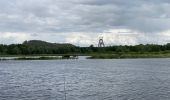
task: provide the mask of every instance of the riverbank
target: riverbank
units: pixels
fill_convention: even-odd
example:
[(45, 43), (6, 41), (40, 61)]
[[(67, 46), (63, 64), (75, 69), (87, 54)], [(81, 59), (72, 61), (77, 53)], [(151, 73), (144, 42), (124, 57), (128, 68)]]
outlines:
[(137, 58), (170, 58), (170, 53), (168, 52), (150, 52), (138, 53), (134, 52), (131, 52), (127, 53), (98, 53), (82, 54), (43, 54), (27, 55), (0, 55), (0, 60), (9, 60), (5, 58), (7, 57), (9, 58), (11, 57), (10, 61), (11, 60), (54, 60), (71, 59), (78, 59), (78, 57), (83, 56), (87, 56), (87, 59), (120, 59)]
[(170, 58), (170, 53), (118, 53), (116, 54), (93, 54), (89, 57), (87, 58), (90, 59), (121, 59), (136, 58)]
[(70, 59), (78, 59), (78, 56), (64, 55), (60, 56), (62, 55), (58, 56), (60, 55), (56, 56), (58, 55), (53, 56), (55, 55), (43, 55), (45, 56), (41, 55), (33, 55), (35, 56), (31, 55), (15, 55), (17, 56), (13, 55), (5, 55), (7, 56), (3, 55), (5, 56), (0, 56), (0, 60), (55, 60)]

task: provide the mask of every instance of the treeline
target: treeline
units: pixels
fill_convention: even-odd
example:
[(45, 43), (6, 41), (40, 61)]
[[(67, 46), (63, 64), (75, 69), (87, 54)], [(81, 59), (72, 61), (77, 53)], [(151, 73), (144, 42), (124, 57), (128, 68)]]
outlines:
[(32, 40), (30, 41), (25, 41), (25, 42), (21, 44), (17, 44), (5, 45), (0, 44), (0, 55), (17, 55), (22, 54), (20, 55), (35, 54), (71, 54), (81, 54), (98, 53), (126, 53), (133, 52), (137, 53), (154, 52), (165, 52), (165, 53), (170, 51), (170, 43), (169, 43), (165, 45), (159, 45), (153, 44), (141, 45), (143, 44), (132, 46), (126, 46), (128, 45), (122, 46), (112, 46), (99, 48), (92, 45), (88, 47), (78, 47), (71, 44), (64, 44), (50, 43), (42, 41), (36, 40)]
[(142, 44), (137, 45), (133, 46), (123, 45), (125, 46), (119, 45), (121, 46), (110, 46), (102, 48), (95, 47), (92, 45), (89, 47), (84, 49), (91, 50), (93, 52), (101, 52), (105, 53), (103, 52), (114, 53), (112, 52), (116, 53), (114, 52), (118, 53), (121, 52), (119, 53), (123, 52), (121, 53), (127, 53), (131, 52), (138, 53), (155, 52), (163, 52), (167, 53), (165, 52), (170, 52), (170, 43), (168, 43), (165, 45), (149, 44), (144, 45)]

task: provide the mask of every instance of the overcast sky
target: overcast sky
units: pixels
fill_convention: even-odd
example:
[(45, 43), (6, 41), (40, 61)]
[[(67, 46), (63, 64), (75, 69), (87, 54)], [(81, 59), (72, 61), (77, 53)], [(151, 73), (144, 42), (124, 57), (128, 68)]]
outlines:
[(25, 40), (32, 40), (32, 39), (48, 41), (49, 42), (68, 43), (72, 43), (76, 45), (83, 46), (88, 46), (91, 44), (97, 45), (98, 41), (98, 38), (102, 36), (106, 45), (130, 45), (151, 43), (158, 44), (164, 44), (170, 42), (170, 0), (0, 0), (0, 44), (22, 43)]

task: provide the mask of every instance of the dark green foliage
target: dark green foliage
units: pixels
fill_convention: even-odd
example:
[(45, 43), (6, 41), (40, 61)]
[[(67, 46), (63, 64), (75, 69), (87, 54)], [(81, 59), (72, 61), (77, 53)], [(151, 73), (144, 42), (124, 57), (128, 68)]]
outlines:
[(130, 46), (124, 45), (126, 46), (118, 46), (100, 47), (102, 48), (95, 47), (92, 45), (91, 45), (88, 47), (78, 47), (71, 44), (64, 44), (50, 43), (38, 40), (33, 40), (29, 41), (26, 41), (22, 44), (18, 44), (4, 45), (0, 44), (0, 55), (22, 55), (39, 54), (96, 54), (101, 54), (105, 53), (110, 54), (117, 54), (120, 56), (121, 54), (132, 53), (137, 53), (139, 54), (155, 52), (156, 53), (163, 53), (165, 54), (170, 52), (170, 43), (169, 43), (165, 45), (145, 44), (147, 45), (139, 44), (141, 45)]
[(0, 54), (6, 54), (8, 49), (6, 45), (0, 45)]
[(70, 55), (65, 55), (61, 57), (63, 58), (61, 59), (70, 59)]

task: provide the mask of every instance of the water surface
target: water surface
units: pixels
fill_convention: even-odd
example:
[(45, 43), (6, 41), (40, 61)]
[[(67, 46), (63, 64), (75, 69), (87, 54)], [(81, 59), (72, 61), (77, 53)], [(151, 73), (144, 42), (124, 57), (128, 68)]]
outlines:
[(170, 100), (170, 59), (128, 59), (96, 60), (86, 60), (80, 59), (78, 60), (69, 60), (35, 61), (0, 61), (0, 100), (65, 100), (65, 92), (66, 94), (66, 99), (69, 100)]

